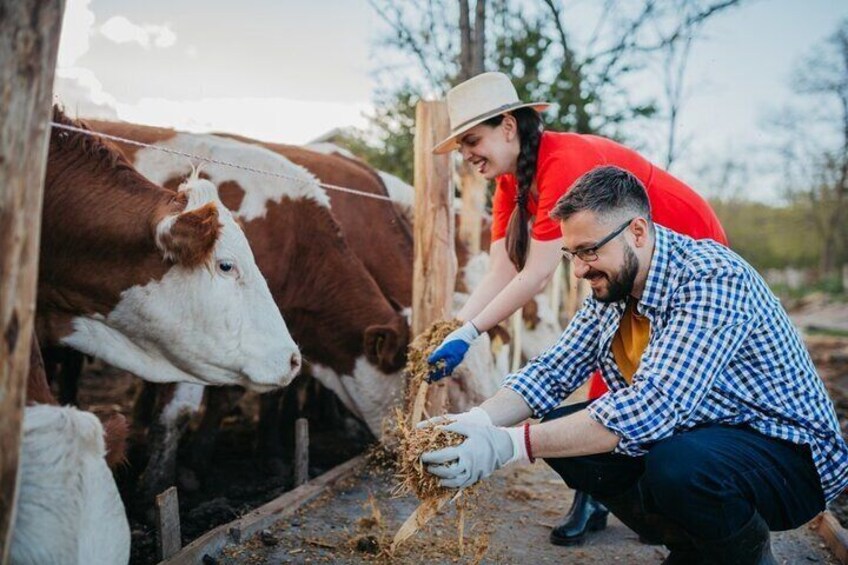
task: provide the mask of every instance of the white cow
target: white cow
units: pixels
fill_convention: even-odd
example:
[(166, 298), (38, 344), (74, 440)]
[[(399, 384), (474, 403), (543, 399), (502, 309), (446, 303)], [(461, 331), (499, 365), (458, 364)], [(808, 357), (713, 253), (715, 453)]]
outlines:
[(122, 502), (105, 459), (106, 451), (101, 423), (94, 415), (68, 407), (38, 405), (25, 408), (19, 475), (19, 490), (10, 550), (11, 563), (18, 565), (70, 564), (89, 565), (114, 565), (128, 562), (130, 549), (130, 531)]

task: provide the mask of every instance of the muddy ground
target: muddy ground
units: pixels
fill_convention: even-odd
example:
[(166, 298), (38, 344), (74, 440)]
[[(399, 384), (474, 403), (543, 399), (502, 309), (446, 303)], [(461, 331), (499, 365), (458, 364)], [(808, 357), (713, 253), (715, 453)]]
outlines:
[[(447, 562), (471, 562), (487, 531), (490, 538), (483, 562), (524, 561), (523, 555), (542, 562), (560, 560), (566, 556), (575, 563), (613, 562), (650, 563), (661, 561), (663, 550), (639, 544), (614, 519), (610, 528), (581, 548), (564, 550), (548, 545), (547, 532), (567, 506), (570, 493), (555, 479), (538, 470), (545, 466), (536, 464), (532, 473), (523, 470), (511, 479), (501, 475), (494, 488), (513, 492), (507, 519), (503, 523), (480, 518), (490, 511), (475, 511), (476, 522), (469, 517), (467, 538), (470, 545), (463, 559), (438, 544), (452, 544), (455, 526), (444, 523), (412, 543), (399, 558), (401, 562), (431, 561), (426, 552), (434, 550)], [(255, 455), (256, 397), (246, 397), (225, 420), (223, 431), (209, 467), (201, 471), (200, 485), (179, 486), (182, 535), (184, 545), (215, 526), (223, 524), (289, 490), (292, 485), (293, 417), (286, 422), (284, 454), (289, 454), (273, 465)], [(395, 530), (400, 520), (411, 512), (414, 501), (386, 497), (391, 485), (385, 477), (370, 477), (366, 483), (387, 523), (382, 530), (364, 531), (358, 524), (368, 492), (340, 493), (341, 500), (350, 499), (350, 506), (343, 517), (309, 510), (297, 520), (278, 526), (270, 539), (281, 541), (275, 550), (255, 540), (253, 544), (264, 551), (243, 560), (232, 555), (227, 562), (309, 562), (305, 560), (354, 562), (374, 560), (374, 556), (362, 550), (384, 546), (386, 532)], [(87, 366), (80, 390), (81, 407), (104, 413), (119, 411), (131, 419), (133, 399), (141, 383), (129, 374), (107, 370), (95, 364)], [(848, 438), (848, 336), (807, 336), (809, 350), (833, 399), (845, 434)], [(136, 476), (146, 464), (143, 436), (131, 450), (127, 464), (116, 475), (132, 520), (132, 564), (156, 563), (153, 528), (144, 517), (144, 509), (134, 502), (133, 491)], [(316, 476), (363, 451), (367, 446), (363, 430), (349, 430), (344, 435), (312, 419), (310, 448), (311, 476)], [(776, 537), (779, 553), (794, 559), (785, 562), (828, 562), (827, 553), (812, 534), (802, 530)], [(831, 504), (831, 509), (843, 525), (848, 525), (848, 493)], [(359, 535), (373, 536), (357, 550), (353, 541)], [(315, 541), (330, 538), (331, 549)], [(821, 323), (821, 313), (811, 319)]]

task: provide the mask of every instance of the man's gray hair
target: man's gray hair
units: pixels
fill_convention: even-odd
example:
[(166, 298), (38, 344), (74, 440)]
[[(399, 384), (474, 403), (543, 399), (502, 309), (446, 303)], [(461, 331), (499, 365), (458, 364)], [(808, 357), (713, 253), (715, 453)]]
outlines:
[(628, 215), (633, 217), (642, 216), (650, 222), (651, 218), (650, 203), (644, 186), (633, 174), (621, 168), (613, 166), (601, 166), (595, 168), (578, 178), (571, 187), (557, 202), (549, 215), (553, 220), (562, 221), (581, 211), (590, 211), (599, 217)]

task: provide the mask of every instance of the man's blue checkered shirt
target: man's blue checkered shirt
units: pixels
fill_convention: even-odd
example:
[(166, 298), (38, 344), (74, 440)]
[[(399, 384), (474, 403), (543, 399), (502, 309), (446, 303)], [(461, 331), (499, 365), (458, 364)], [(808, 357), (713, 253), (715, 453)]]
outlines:
[(590, 416), (620, 437), (616, 452), (638, 457), (654, 442), (705, 423), (749, 426), (766, 435), (810, 446), (827, 501), (833, 499), (848, 486), (848, 447), (841, 433), (832, 403), (802, 341), (779, 302), (756, 271), (735, 253), (711, 240), (696, 241), (656, 225), (656, 242), (646, 284), (636, 310), (650, 320), (651, 338), (629, 387), (613, 359), (611, 344), (626, 306), (624, 302), (604, 304), (589, 296), (555, 346), (506, 379), (503, 385), (523, 396), (537, 418), (549, 412), (585, 381), (599, 367), (610, 392), (593, 402), (588, 409)]

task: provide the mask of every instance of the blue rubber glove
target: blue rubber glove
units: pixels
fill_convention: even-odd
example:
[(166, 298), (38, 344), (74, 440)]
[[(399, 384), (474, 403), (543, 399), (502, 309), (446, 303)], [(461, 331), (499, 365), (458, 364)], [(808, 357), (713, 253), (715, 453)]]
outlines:
[[(461, 363), (471, 344), (479, 335), (477, 328), (469, 321), (446, 336), (442, 343), (433, 352), (427, 359), (431, 367), (428, 377), (429, 382), (435, 382), (451, 374), (456, 367)], [(442, 365), (439, 361), (443, 362), (443, 366), (437, 366), (437, 364)]]
[(447, 488), (465, 488), (490, 475), (496, 470), (515, 461), (528, 460), (523, 434), (523, 427), (507, 428), (491, 426), (482, 426), (466, 423), (455, 422), (442, 429), (466, 436), (466, 440), (460, 445), (422, 454), (421, 461), (425, 465), (428, 472), (440, 478), (440, 485)]

